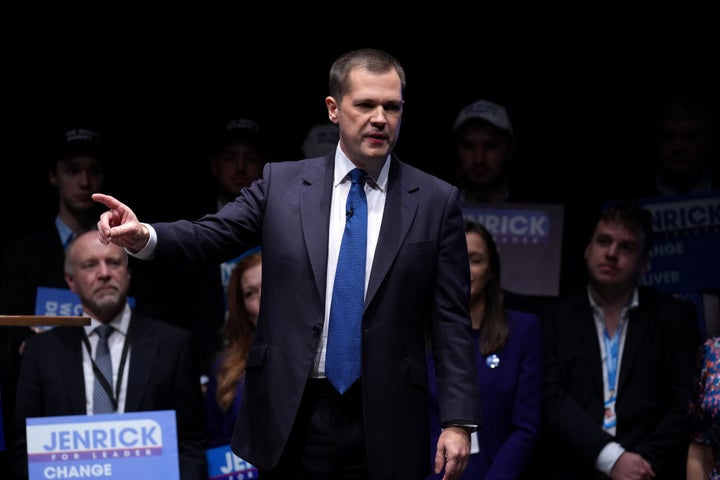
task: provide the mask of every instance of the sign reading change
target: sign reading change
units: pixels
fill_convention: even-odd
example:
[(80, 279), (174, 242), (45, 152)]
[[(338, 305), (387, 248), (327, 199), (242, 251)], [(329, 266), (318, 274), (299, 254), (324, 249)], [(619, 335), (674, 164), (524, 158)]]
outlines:
[(29, 480), (80, 478), (107, 479), (160, 478), (168, 480), (180, 479), (175, 417), (175, 411), (147, 411), (97, 415), (78, 415), (51, 417), (27, 418), (26, 424)]

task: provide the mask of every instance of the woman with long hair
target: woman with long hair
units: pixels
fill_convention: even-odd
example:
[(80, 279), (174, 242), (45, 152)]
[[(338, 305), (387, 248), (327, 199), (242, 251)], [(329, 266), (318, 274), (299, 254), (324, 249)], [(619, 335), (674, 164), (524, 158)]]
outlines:
[[(481, 224), (467, 221), (465, 226), (470, 272), (470, 310), (476, 346), (474, 359), (467, 359), (476, 363), (480, 392), (481, 427), (472, 437), (472, 452), (467, 468), (461, 478), (479, 480), (502, 479), (521, 479), (530, 474), (529, 467), (535, 451), (541, 420), (543, 400), (542, 361), (542, 344), (539, 320), (534, 314), (504, 308), (501, 284), (501, 265), (499, 252), (491, 233)], [(441, 428), (437, 408), (437, 380), (433, 359), (429, 355), (428, 360), (431, 401), (430, 413), (432, 433), (431, 446), (434, 460), (435, 447)], [(428, 478), (442, 478), (440, 474)]]
[(262, 258), (260, 251), (249, 254), (239, 261), (230, 278), (227, 297), (228, 303), (228, 313), (226, 321), (221, 331), (223, 346), (214, 363), (206, 394), (208, 429), (208, 446), (212, 447), (229, 444), (241, 399), (247, 356), (253, 342), (259, 309), (261, 289)]

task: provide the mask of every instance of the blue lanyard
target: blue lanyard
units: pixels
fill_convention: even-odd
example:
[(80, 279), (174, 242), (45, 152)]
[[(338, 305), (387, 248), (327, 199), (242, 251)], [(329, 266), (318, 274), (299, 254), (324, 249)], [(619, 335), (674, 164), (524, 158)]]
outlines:
[(604, 341), (606, 356), (606, 366), (609, 392), (614, 392), (616, 388), (619, 354), (619, 344), (620, 334), (623, 326), (623, 322), (621, 322), (611, 339), (606, 328), (604, 332)]

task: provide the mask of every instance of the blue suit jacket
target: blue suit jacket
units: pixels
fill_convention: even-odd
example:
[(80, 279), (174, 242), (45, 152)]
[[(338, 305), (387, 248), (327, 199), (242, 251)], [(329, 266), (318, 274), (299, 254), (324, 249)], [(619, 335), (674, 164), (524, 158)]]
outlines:
[[(470, 480), (517, 479), (535, 474), (526, 470), (534, 455), (542, 417), (543, 395), (542, 365), (543, 359), (542, 340), (539, 320), (535, 315), (518, 311), (506, 310), (510, 333), (506, 344), (503, 349), (495, 353), (500, 360), (496, 368), (490, 368), (486, 363), (488, 356), (480, 354), (479, 345), (479, 331), (475, 331), (475, 360), (477, 364), (479, 384), (482, 394), (480, 401), (483, 426), (478, 432), (479, 453), (472, 454), (467, 468), (461, 478)], [(431, 446), (434, 458), (440, 428), (437, 406), (438, 395), (433, 357), (428, 355), (430, 389), (432, 397), (430, 410), (431, 426)], [(442, 478), (442, 475), (433, 475), (429, 478)]]
[[(196, 366), (190, 354), (190, 334), (186, 331), (133, 312), (127, 339), (130, 343), (130, 352), (125, 412), (164, 410), (175, 410), (176, 416), (181, 480), (202, 480), (207, 478), (205, 412)], [(25, 434), (25, 418), (86, 414), (86, 400), (82, 361), (84, 331), (82, 327), (57, 327), (49, 331), (28, 338), (22, 358), (14, 419), (14, 439), (13, 443), (14, 471), (26, 475), (27, 462)]]
[[(478, 391), (475, 366), (465, 360), (473, 355), (470, 318), (468, 309), (469, 267), (458, 190), (449, 184), (391, 157), (384, 213), (367, 290), (362, 327), (362, 381), (364, 420), (370, 473), (377, 479), (418, 479), (429, 473), (427, 369), (425, 359), (425, 327), (429, 327), (439, 359), (442, 421), (459, 420), (477, 422)], [(263, 250), (263, 290), (254, 346), (248, 355), (244, 395), (232, 442), (234, 452), (262, 470), (272, 468), (279, 459), (292, 427), (321, 337), (325, 307), (329, 217), (333, 182), (334, 153), (324, 157), (266, 164), (262, 177), (218, 212), (193, 222), (154, 223), (158, 238), (156, 262), (222, 262), (260, 243)]]

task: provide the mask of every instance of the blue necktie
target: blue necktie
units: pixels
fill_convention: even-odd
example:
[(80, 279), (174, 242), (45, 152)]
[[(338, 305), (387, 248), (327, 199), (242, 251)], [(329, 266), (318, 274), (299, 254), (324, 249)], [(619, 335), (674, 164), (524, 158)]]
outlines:
[(340, 394), (344, 393), (359, 377), (361, 369), (361, 320), (363, 316), (367, 241), (367, 204), (364, 188), (366, 172), (356, 168), (349, 173), (352, 184), (348, 195), (346, 207), (346, 221), (335, 275), (329, 323), (326, 358), (326, 376)]
[[(112, 333), (114, 329), (108, 325), (101, 325), (95, 329), (99, 337), (94, 361), (98, 371), (95, 372), (95, 376), (93, 396), (93, 411), (95, 414), (106, 413), (112, 413), (115, 411), (111, 397), (113, 376), (112, 371), (112, 365), (108, 342), (108, 338)], [(106, 390), (97, 375), (102, 374), (107, 382), (106, 385), (110, 387), (110, 391)]]

